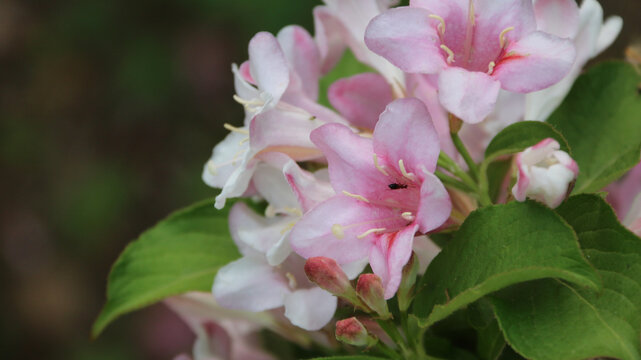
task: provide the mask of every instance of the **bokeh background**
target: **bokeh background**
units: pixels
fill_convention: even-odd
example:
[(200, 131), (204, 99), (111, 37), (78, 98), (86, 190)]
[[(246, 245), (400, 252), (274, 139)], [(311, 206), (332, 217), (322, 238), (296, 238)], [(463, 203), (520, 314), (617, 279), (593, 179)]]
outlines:
[[(230, 63), (246, 60), (246, 45), (253, 34), (264, 29), (274, 33), (287, 24), (297, 23), (312, 31), (311, 9), (321, 1), (307, 0), (48, 0), (0, 0), (0, 239), (0, 357), (6, 359), (170, 359), (179, 352), (189, 352), (194, 338), (186, 327), (160, 304), (118, 320), (96, 342), (89, 339), (90, 326), (103, 304), (108, 270), (126, 244), (169, 212), (215, 194), (199, 180), (203, 164), (209, 158), (212, 147), (226, 135), (222, 123), (241, 124), (243, 109), (232, 100), (233, 86)], [(641, 39), (641, 0), (600, 0), (607, 13), (624, 16), (624, 33), (602, 58), (622, 58), (625, 47)]]

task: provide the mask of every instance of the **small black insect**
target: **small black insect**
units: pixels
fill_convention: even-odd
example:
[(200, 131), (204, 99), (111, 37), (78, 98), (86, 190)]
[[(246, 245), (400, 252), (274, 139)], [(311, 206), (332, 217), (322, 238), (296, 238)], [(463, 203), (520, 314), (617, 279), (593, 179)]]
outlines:
[(391, 183), (393, 184), (389, 184), (388, 187), (392, 190), (405, 189), (409, 186), (405, 184)]

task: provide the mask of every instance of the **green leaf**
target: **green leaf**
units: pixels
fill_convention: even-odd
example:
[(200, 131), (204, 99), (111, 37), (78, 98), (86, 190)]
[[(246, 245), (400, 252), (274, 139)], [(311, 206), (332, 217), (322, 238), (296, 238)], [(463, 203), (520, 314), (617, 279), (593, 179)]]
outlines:
[(609, 357), (621, 359), (641, 359), (639, 338), (641, 333), (641, 240), (622, 226), (609, 205), (597, 195), (579, 195), (569, 199), (557, 211), (575, 230), (587, 258), (595, 267), (603, 280), (603, 291), (597, 292), (575, 287), (558, 280), (545, 280), (519, 285), (498, 293), (494, 299), (495, 312), (507, 340), (514, 349), (528, 359), (583, 359), (601, 357)]
[(331, 107), (327, 94), (330, 86), (339, 79), (350, 77), (361, 73), (372, 72), (377, 72), (361, 62), (358, 61), (351, 51), (346, 50), (341, 59), (333, 69), (326, 75), (319, 80), (319, 97), (318, 102), (324, 106)]
[(550, 277), (563, 279), (595, 289), (600, 288), (600, 279), (581, 253), (574, 232), (560, 217), (547, 207), (530, 201), (530, 202), (491, 206), (476, 211), (469, 216), (454, 237), (433, 261), (418, 285), (417, 295), (414, 302), (414, 314), (421, 318), (421, 326), (429, 326), (488, 294), (513, 284), (530, 280)]
[(93, 326), (92, 335), (96, 338), (110, 322), (119, 316), (157, 302), (167, 297), (191, 291), (210, 291), (214, 277), (219, 268), (240, 256), (228, 233), (226, 214), (215, 209), (211, 201), (203, 201), (173, 214), (143, 234), (126, 248), (113, 266), (108, 280), (107, 301)]
[(607, 62), (597, 66), (578, 79), (565, 101), (547, 121), (563, 134), (571, 147), (573, 157), (578, 163), (580, 171), (574, 191), (577, 194), (597, 191), (617, 179), (639, 162), (641, 150), (641, 95), (638, 91), (641, 76), (628, 64), (621, 62)]
[(563, 135), (556, 130), (550, 125), (545, 123), (534, 121), (525, 121), (513, 124), (507, 127), (494, 137), (486, 149), (485, 156), (490, 161), (500, 156), (514, 154), (522, 151), (534, 145), (547, 138), (552, 138), (558, 141), (563, 151), (570, 152), (569, 147)]
[(493, 202), (496, 202), (501, 194), (501, 190), (508, 172), (512, 166), (512, 160), (513, 159), (509, 158), (504, 160), (498, 160), (493, 162), (488, 166), (486, 171), (488, 180), (488, 190), (490, 198)]

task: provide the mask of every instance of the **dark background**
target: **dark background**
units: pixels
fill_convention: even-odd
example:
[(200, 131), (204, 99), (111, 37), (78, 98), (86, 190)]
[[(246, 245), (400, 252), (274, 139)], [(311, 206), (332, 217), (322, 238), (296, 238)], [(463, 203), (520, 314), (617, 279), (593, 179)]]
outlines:
[[(97, 341), (89, 341), (89, 330), (104, 301), (106, 279), (111, 265), (128, 242), (171, 211), (215, 194), (200, 181), (201, 170), (214, 145), (225, 135), (222, 123), (241, 124), (243, 116), (242, 107), (232, 101), (233, 85), (230, 64), (245, 61), (247, 42), (256, 31), (266, 30), (274, 33), (287, 24), (297, 23), (312, 31), (311, 9), (320, 1), (304, 0), (48, 0), (0, 0), (0, 206), (0, 358), (11, 359), (166, 359), (191, 348), (193, 336), (172, 313), (160, 304), (116, 321)], [(624, 33), (602, 58), (622, 58), (625, 47), (641, 39), (641, 0), (600, 0), (607, 13), (624, 16)]]

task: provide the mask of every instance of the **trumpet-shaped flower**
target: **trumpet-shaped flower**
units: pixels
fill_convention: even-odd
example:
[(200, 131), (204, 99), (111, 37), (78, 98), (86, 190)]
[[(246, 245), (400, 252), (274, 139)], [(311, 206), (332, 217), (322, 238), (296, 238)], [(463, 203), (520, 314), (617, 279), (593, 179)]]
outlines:
[(468, 123), (479, 123), (493, 111), (500, 89), (522, 93), (526, 93), (543, 89), (560, 81), (569, 71), (574, 61), (575, 51), (571, 41), (537, 30), (535, 18), (531, 0), (458, 0), (452, 1), (430, 0), (411, 0), (410, 6), (392, 9), (378, 16), (369, 24), (365, 36), (365, 42), (372, 51), (384, 57), (404, 71), (410, 73), (438, 74), (439, 100), (447, 110)]
[(290, 236), (292, 247), (296, 252), (306, 258), (320, 256), (333, 258), (340, 264), (345, 264), (367, 257), (374, 272), (382, 278), (386, 298), (391, 298), (399, 286), (403, 267), (411, 256), (413, 241), (416, 232), (426, 233), (439, 227), (449, 218), (451, 207), (449, 196), (441, 182), (433, 175), (439, 154), (438, 137), (426, 108), (420, 100), (409, 98), (393, 101), (381, 116), (374, 131), (373, 139), (361, 137), (345, 126), (338, 124), (327, 124), (312, 133), (312, 140), (323, 152), (328, 160), (330, 181), (337, 195), (318, 205), (306, 214), (294, 227)]
[(527, 197), (532, 198), (544, 203), (552, 208), (557, 208), (566, 197), (570, 183), (575, 179), (579, 171), (577, 163), (565, 152), (560, 150), (560, 145), (556, 140), (548, 138), (518, 154), (516, 158), (516, 164), (518, 168), (518, 180), (512, 191), (517, 201), (524, 201)]

